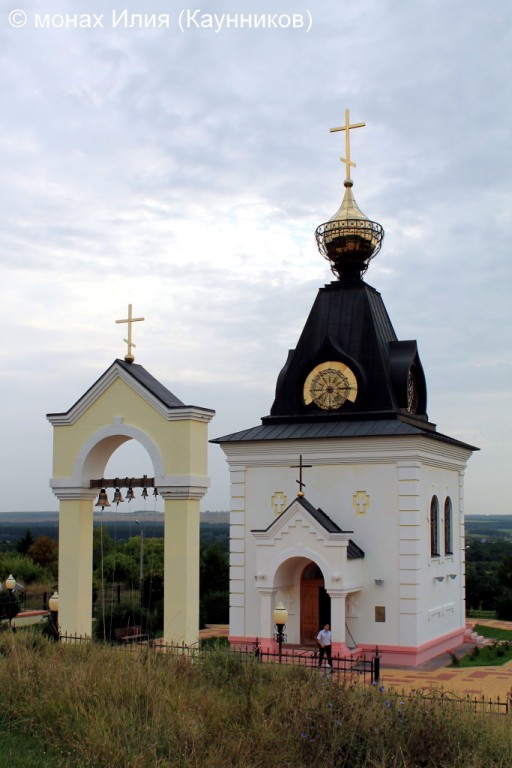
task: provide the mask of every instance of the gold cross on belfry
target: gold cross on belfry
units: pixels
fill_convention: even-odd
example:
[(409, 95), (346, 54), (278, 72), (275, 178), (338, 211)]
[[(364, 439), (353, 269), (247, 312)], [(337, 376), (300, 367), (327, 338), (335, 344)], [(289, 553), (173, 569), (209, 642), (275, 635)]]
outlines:
[(345, 163), (346, 169), (346, 178), (350, 179), (350, 167), (356, 167), (356, 163), (352, 162), (350, 158), (350, 130), (356, 128), (365, 127), (365, 122), (350, 124), (349, 110), (345, 109), (345, 125), (339, 127), (331, 128), (329, 132), (345, 131), (345, 158), (340, 158), (340, 162)]
[(128, 319), (115, 320), (116, 324), (123, 323), (128, 323), (128, 338), (123, 340), (128, 346), (127, 353), (124, 358), (126, 362), (132, 363), (135, 359), (132, 353), (132, 347), (136, 347), (135, 343), (132, 342), (132, 323), (140, 321), (144, 321), (145, 318), (141, 317), (137, 318), (132, 318), (132, 304), (128, 304)]

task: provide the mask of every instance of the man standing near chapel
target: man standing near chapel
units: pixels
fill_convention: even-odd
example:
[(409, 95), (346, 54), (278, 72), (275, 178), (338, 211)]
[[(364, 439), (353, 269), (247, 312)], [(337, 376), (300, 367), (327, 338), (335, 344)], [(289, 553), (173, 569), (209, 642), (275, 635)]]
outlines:
[(331, 669), (333, 669), (331, 648), (332, 638), (332, 634), (330, 630), (330, 625), (326, 623), (323, 629), (318, 632), (317, 639), (317, 644), (319, 648), (319, 661), (318, 666), (322, 667), (324, 655), (326, 655), (328, 663)]

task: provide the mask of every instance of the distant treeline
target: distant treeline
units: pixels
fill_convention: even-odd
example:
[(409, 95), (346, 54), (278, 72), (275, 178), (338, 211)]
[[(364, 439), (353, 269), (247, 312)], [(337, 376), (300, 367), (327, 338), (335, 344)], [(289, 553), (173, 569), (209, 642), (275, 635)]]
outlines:
[[(28, 522), (0, 522), (0, 543), (10, 544), (19, 541), (29, 529), (36, 540), (41, 534), (58, 542), (58, 522), (50, 521), (32, 521)], [(110, 522), (94, 522), (94, 528), (103, 525), (113, 540), (126, 541), (133, 537), (140, 535), (140, 527), (132, 520), (123, 520)], [(216, 542), (227, 543), (229, 539), (229, 523), (212, 523), (200, 522), (200, 538), (202, 547)], [(162, 538), (164, 534), (164, 519), (156, 521), (144, 521), (143, 526), (145, 538)]]
[[(467, 537), (477, 537), (497, 539), (512, 538), (512, 515), (472, 515), (465, 518), (465, 529)], [(0, 544), (16, 542), (26, 534), (29, 529), (36, 540), (42, 534), (58, 542), (58, 520), (36, 520), (25, 521), (21, 520), (4, 522), (0, 518)], [(140, 534), (140, 528), (132, 519), (104, 522), (94, 521), (95, 528), (102, 524), (114, 540), (125, 541)], [(219, 523), (201, 522), (200, 529), (201, 543), (207, 545), (216, 541), (227, 542), (229, 538), (229, 523)], [(164, 536), (164, 523), (163, 516), (156, 520), (148, 520), (143, 522), (144, 535), (149, 538), (160, 538)]]
[(477, 537), (499, 539), (512, 537), (512, 515), (472, 515), (465, 518), (465, 532), (468, 537), (479, 536)]

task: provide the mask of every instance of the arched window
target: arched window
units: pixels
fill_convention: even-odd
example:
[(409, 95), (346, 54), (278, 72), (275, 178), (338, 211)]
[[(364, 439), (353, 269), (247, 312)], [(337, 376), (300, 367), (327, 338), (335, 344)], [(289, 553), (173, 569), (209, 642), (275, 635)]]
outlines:
[(444, 550), (446, 555), (453, 554), (453, 530), (452, 509), (452, 505), (450, 497), (447, 497), (444, 505)]
[(432, 497), (430, 508), (430, 533), (431, 557), (437, 557), (440, 555), (439, 538), (439, 504), (437, 496)]

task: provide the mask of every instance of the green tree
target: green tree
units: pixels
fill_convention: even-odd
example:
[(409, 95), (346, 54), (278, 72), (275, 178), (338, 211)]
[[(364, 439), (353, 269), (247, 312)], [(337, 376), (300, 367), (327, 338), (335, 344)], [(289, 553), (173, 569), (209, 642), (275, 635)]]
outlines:
[(18, 553), (26, 555), (29, 549), (35, 541), (34, 537), (30, 529), (27, 529), (25, 534), (16, 543), (15, 549)]
[(500, 594), (501, 590), (496, 571), (497, 564), (481, 561), (466, 563), (466, 605), (468, 610), (495, 610), (496, 605), (496, 601)]
[(510, 602), (507, 594), (512, 588), (512, 542), (507, 540), (490, 538), (484, 539), (471, 539), (466, 548), (466, 603), (468, 609), (487, 610), (496, 610), (501, 612), (510, 610), (506, 607)]
[(200, 567), (200, 622), (202, 627), (208, 623), (227, 623), (229, 619), (229, 557), (220, 543), (216, 541), (201, 552)]
[[(144, 560), (144, 574), (148, 576), (151, 575), (157, 575), (163, 578), (164, 566), (164, 538), (150, 537), (152, 538), (144, 538), (143, 550)], [(136, 536), (129, 539), (124, 545), (123, 552), (131, 556), (137, 563), (137, 574), (140, 570), (141, 536)]]
[(509, 621), (512, 617), (512, 554), (506, 554), (501, 560), (497, 569), (496, 575), (500, 588), (499, 594), (495, 602), (495, 606), (498, 618)]
[(58, 545), (54, 540), (43, 534), (28, 548), (27, 555), (37, 564), (44, 568), (49, 568), (56, 573), (58, 558)]
[(122, 552), (113, 552), (103, 557), (103, 566), (100, 565), (96, 572), (96, 577), (100, 579), (103, 577), (103, 581), (107, 585), (120, 582), (130, 586), (134, 583), (138, 583), (138, 565), (131, 556)]
[(500, 584), (504, 589), (512, 589), (512, 553), (510, 554), (506, 554), (502, 559), (497, 569), (497, 577)]
[(200, 593), (203, 596), (211, 592), (219, 592), (228, 591), (229, 587), (229, 560), (228, 556), (219, 543), (215, 542), (201, 552), (200, 565)]
[(18, 582), (27, 585), (35, 583), (47, 584), (55, 582), (55, 575), (50, 568), (44, 568), (33, 561), (30, 557), (12, 553), (0, 553), (0, 577), (3, 581), (11, 572)]
[(115, 543), (105, 525), (101, 524), (93, 527), (93, 568), (97, 569), (100, 567), (102, 558), (114, 551)]

